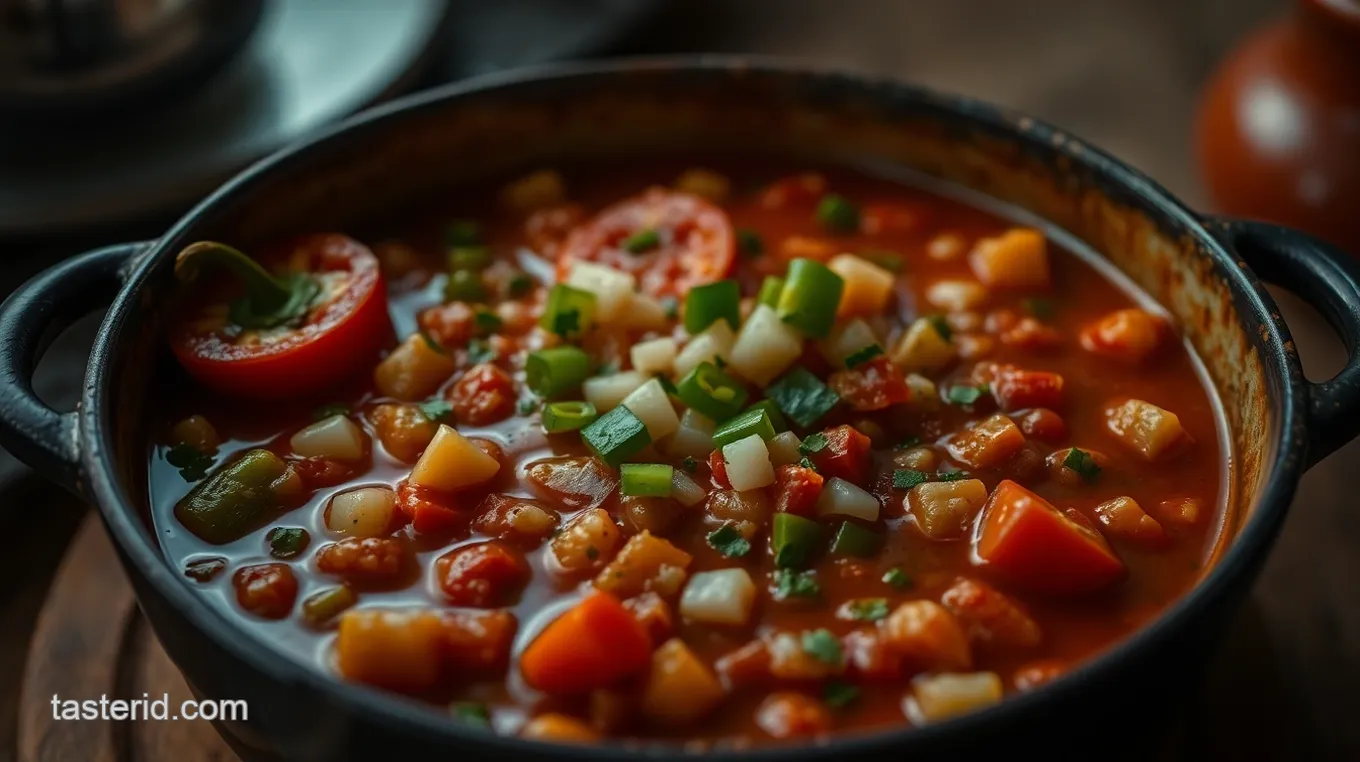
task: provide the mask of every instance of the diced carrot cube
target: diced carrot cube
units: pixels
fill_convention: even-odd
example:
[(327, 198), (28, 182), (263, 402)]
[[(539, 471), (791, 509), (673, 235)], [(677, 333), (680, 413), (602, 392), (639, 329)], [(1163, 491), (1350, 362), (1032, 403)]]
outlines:
[(601, 736), (595, 729), (578, 719), (558, 713), (546, 713), (537, 716), (528, 721), (520, 731), (520, 736), (527, 739), (557, 743), (567, 743), (586, 744), (600, 742)]
[(1042, 233), (1035, 229), (1015, 228), (997, 237), (982, 239), (976, 243), (969, 255), (969, 263), (976, 277), (986, 286), (1016, 289), (1045, 288), (1050, 284), (1050, 274), (1046, 242)]
[(527, 647), (520, 658), (520, 667), (526, 682), (532, 687), (549, 694), (578, 694), (609, 686), (617, 680), (645, 669), (651, 659), (651, 638), (628, 609), (608, 593), (594, 592), (550, 623)]
[(1197, 526), (1201, 521), (1205, 512), (1204, 501), (1198, 498), (1190, 497), (1177, 497), (1161, 501), (1157, 508), (1158, 515), (1163, 523), (1184, 527)]
[(1087, 326), (1080, 333), (1080, 343), (1088, 351), (1129, 363), (1138, 363), (1156, 352), (1170, 334), (1169, 326), (1164, 319), (1137, 308), (1116, 310)]
[(970, 637), (976, 642), (1012, 648), (1028, 648), (1038, 645), (1042, 636), (1039, 626), (1016, 602), (994, 588), (978, 580), (960, 576), (942, 596), (941, 603), (952, 613), (962, 621)]
[(1146, 401), (1135, 399), (1130, 399), (1120, 404), (1109, 407), (1105, 410), (1107, 428), (1122, 443), (1149, 461), (1154, 461), (1176, 450), (1190, 441), (1189, 435), (1182, 426), (1178, 417), (1173, 413)]
[(1167, 543), (1168, 537), (1161, 525), (1144, 511), (1132, 497), (1121, 496), (1102, 503), (1093, 509), (1099, 521), (1103, 526), (1107, 535), (1112, 535), (1116, 538), (1148, 546), (1159, 546)]
[(879, 632), (886, 645), (895, 652), (902, 655), (911, 667), (917, 670), (941, 670), (945, 671), (967, 669), (972, 665), (971, 651), (966, 633), (954, 615), (940, 605), (928, 600), (916, 600), (901, 604), (886, 618), (878, 623)]

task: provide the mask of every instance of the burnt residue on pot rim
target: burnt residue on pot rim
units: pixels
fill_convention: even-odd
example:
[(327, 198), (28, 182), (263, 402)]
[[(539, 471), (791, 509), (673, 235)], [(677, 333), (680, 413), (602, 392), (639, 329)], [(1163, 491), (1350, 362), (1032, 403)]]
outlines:
[[(121, 552), (154, 589), (218, 647), (285, 683), (306, 685), (355, 710), (375, 714), (411, 736), (464, 738), (509, 754), (534, 753), (564, 759), (612, 759), (687, 753), (675, 747), (545, 746), (512, 738), (491, 739), (409, 703), (326, 675), (253, 643), (230, 619), (203, 605), (164, 560), (141, 518), (146, 495), (142, 406), (158, 357), (172, 252), (192, 239), (225, 234), (245, 244), (292, 232), (389, 216), (440, 188), (567, 156), (613, 156), (693, 148), (818, 157), (825, 161), (906, 166), (971, 188), (1050, 220), (1103, 254), (1176, 317), (1219, 391), (1232, 435), (1227, 537), (1200, 583), (1150, 625), (1055, 683), (961, 718), (920, 728), (838, 737), (817, 748), (840, 755), (959, 734), (986, 733), (991, 723), (1110, 676), (1114, 666), (1181, 635), (1205, 603), (1243, 593), (1276, 534), (1306, 461), (1306, 424), (1300, 406), (1307, 393), (1291, 337), (1260, 283), (1203, 227), (1199, 218), (1152, 181), (1097, 149), (1040, 121), (977, 101), (860, 75), (750, 59), (694, 58), (549, 67), (487, 77), (397, 101), (337, 126), (309, 142), (260, 162), (199, 205), (135, 264), (100, 330), (80, 402), (81, 469)], [(718, 750), (706, 756), (776, 760), (790, 750), (773, 747), (747, 751)]]

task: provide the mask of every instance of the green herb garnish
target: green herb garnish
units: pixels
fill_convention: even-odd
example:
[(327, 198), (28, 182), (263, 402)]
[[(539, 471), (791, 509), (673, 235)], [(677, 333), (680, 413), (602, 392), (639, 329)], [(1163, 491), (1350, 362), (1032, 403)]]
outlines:
[(847, 368), (852, 369), (867, 362), (884, 353), (883, 349), (879, 344), (875, 343), (861, 349), (853, 353), (846, 358), (845, 363)]
[(931, 323), (940, 337), (946, 341), (952, 341), (952, 329), (944, 315), (932, 315), (927, 318)]
[(896, 490), (908, 490), (918, 485), (929, 481), (929, 475), (922, 471), (906, 469), (897, 469), (893, 471), (892, 488)]
[(732, 524), (726, 523), (706, 536), (708, 545), (727, 558), (738, 558), (747, 555), (751, 549), (751, 544), (736, 529)]
[(656, 229), (647, 228), (637, 231), (622, 241), (622, 247), (631, 254), (640, 254), (660, 246), (660, 235)]
[(806, 455), (810, 455), (818, 453), (825, 449), (828, 445), (828, 441), (823, 432), (817, 432), (810, 435), (802, 441), (798, 449), (801, 454)]
[(419, 404), (419, 408), (422, 414), (431, 422), (440, 423), (448, 420), (453, 411), (452, 405), (445, 400), (436, 398), (428, 400)]
[(835, 709), (843, 709), (858, 699), (860, 695), (860, 689), (855, 685), (839, 681), (831, 681), (823, 688), (823, 702), (829, 707)]
[(1100, 474), (1102, 469), (1096, 464), (1093, 457), (1086, 451), (1073, 447), (1069, 451), (1063, 462), (1063, 466), (1077, 473), (1086, 481), (1094, 481)]
[(845, 609), (854, 621), (878, 621), (887, 617), (890, 611), (887, 599), (883, 598), (867, 598), (850, 601)]
[(762, 254), (764, 250), (763, 240), (759, 233), (753, 230), (744, 228), (739, 228), (736, 233), (738, 247), (742, 254), (753, 257)]
[(810, 571), (799, 572), (792, 569), (782, 568), (775, 571), (773, 577), (775, 586), (774, 595), (777, 600), (786, 600), (792, 598), (814, 599), (820, 597), (821, 589), (814, 572)]
[(165, 458), (167, 462), (179, 469), (181, 477), (188, 481), (197, 481), (203, 479), (214, 463), (214, 457), (189, 444), (180, 444), (169, 449), (166, 453)]
[(912, 584), (912, 581), (908, 575), (899, 568), (895, 567), (890, 569), (882, 576), (881, 581), (895, 589), (902, 590), (909, 588)]
[(946, 399), (949, 403), (964, 406), (970, 406), (976, 403), (989, 389), (986, 385), (973, 386), (969, 385), (955, 385), (950, 388), (946, 395)]

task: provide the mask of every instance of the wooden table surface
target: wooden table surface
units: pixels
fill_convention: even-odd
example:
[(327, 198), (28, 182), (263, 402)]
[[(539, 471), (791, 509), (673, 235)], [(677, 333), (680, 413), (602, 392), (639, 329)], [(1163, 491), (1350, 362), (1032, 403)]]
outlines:
[[(1114, 152), (1196, 205), (1204, 201), (1196, 180), (1188, 136), (1196, 92), (1217, 60), (1249, 29), (1287, 7), (1285, 0), (909, 0), (688, 0), (671, 8), (623, 46), (630, 52), (711, 50), (796, 56), (903, 78), (996, 101), (1034, 113)], [(1354, 474), (1360, 473), (1360, 444), (1351, 444), (1315, 468), (1304, 479), (1282, 536), (1192, 718), (1194, 757), (1218, 759), (1360, 759), (1360, 690), (1360, 511), (1354, 507)], [(13, 758), (17, 685), (34, 620), (61, 555), (85, 510), (77, 501), (50, 487), (0, 451), (0, 499), (13, 541), (0, 556), (0, 762)], [(1323, 378), (1340, 366), (1342, 350), (1315, 312), (1287, 294), (1280, 297), (1310, 376)], [(50, 401), (69, 405), (79, 381), (91, 326), (60, 340), (41, 369), (38, 388)], [(10, 249), (0, 280), (1, 294), (41, 267), (42, 261)]]

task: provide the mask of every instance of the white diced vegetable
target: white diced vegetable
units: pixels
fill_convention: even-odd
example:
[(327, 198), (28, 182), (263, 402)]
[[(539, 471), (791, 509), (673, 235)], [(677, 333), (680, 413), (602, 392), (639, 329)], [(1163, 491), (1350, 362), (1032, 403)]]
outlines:
[(584, 397), (602, 414), (616, 407), (629, 395), (648, 381), (649, 377), (636, 371), (628, 371), (611, 375), (588, 378), (583, 384)]
[(665, 308), (660, 301), (648, 295), (640, 293), (634, 293), (616, 322), (618, 326), (640, 331), (655, 330), (660, 331), (668, 328), (669, 322)]
[(566, 280), (567, 285), (592, 293), (596, 296), (595, 313), (595, 320), (602, 324), (614, 323), (631, 304), (636, 286), (636, 280), (632, 275), (610, 267), (590, 262), (581, 261), (574, 264)]
[(668, 451), (674, 455), (706, 459), (713, 450), (712, 436), (716, 429), (716, 423), (694, 410), (690, 409), (685, 411), (680, 420), (680, 427), (670, 441)]
[(926, 290), (926, 300), (932, 305), (940, 309), (951, 312), (958, 312), (976, 309), (985, 304), (989, 295), (986, 287), (977, 282), (953, 279), (937, 281)]
[(826, 266), (845, 280), (839, 311), (841, 315), (854, 314), (872, 315), (881, 313), (886, 307), (893, 287), (894, 277), (892, 272), (863, 258), (850, 254), (840, 254), (831, 259)]
[(923, 533), (934, 539), (949, 539), (963, 536), (987, 500), (988, 494), (985, 484), (976, 478), (951, 482), (927, 482), (913, 487), (908, 495), (908, 505)]
[(411, 484), (441, 491), (454, 491), (464, 487), (482, 483), (492, 478), (500, 469), (499, 461), (448, 425), (441, 424), (438, 431), (413, 468), (409, 480)]
[(908, 408), (914, 411), (929, 412), (937, 409), (942, 405), (936, 385), (931, 379), (916, 373), (909, 373), (905, 379), (909, 392)]
[(680, 421), (665, 390), (658, 379), (652, 378), (641, 385), (622, 400), (621, 404), (639, 418), (647, 428), (652, 441), (656, 441), (677, 431), (680, 425)]
[(366, 448), (368, 438), (361, 428), (345, 415), (334, 415), (300, 430), (291, 437), (290, 446), (293, 452), (304, 457), (319, 457), (342, 461), (355, 461), (363, 458)]
[(766, 444), (773, 466), (778, 466), (799, 463), (802, 457), (799, 448), (802, 444), (798, 436), (791, 431), (786, 431), (778, 434)]
[(386, 535), (392, 522), (396, 504), (396, 495), (393, 490), (383, 487), (365, 487), (336, 494), (331, 500), (325, 514), (326, 524), (331, 531), (341, 534), (359, 537), (372, 537)]
[(816, 505), (818, 515), (843, 515), (872, 522), (878, 519), (880, 508), (879, 500), (872, 494), (852, 483), (838, 477), (833, 477), (826, 482), (818, 498)]
[(725, 320), (718, 320), (694, 337), (681, 349), (674, 362), (675, 375), (682, 378), (703, 362), (714, 362), (716, 358), (729, 359), (735, 339), (732, 329)]
[(728, 479), (734, 489), (740, 491), (762, 488), (774, 483), (774, 471), (765, 442), (757, 433), (725, 445), (722, 449), (722, 456), (725, 462)]
[(738, 374), (761, 386), (765, 386), (797, 360), (802, 353), (803, 337), (796, 329), (780, 320), (776, 312), (766, 304), (756, 307), (738, 334), (729, 359), (729, 368)]
[(940, 721), (996, 704), (1002, 699), (1003, 685), (999, 676), (992, 672), (950, 673), (920, 675), (912, 680), (912, 693), (905, 702), (904, 710), (913, 722), (923, 724)]
[(678, 349), (675, 339), (664, 337), (638, 343), (632, 346), (630, 353), (633, 369), (645, 374), (654, 375), (670, 375), (673, 371)]
[(834, 328), (827, 338), (817, 342), (818, 351), (834, 367), (842, 367), (848, 357), (865, 348), (878, 343), (878, 339), (870, 326), (863, 320), (857, 318)]
[(671, 497), (685, 507), (692, 507), (701, 503), (707, 498), (707, 491), (682, 470), (678, 469), (673, 471)]
[(928, 318), (919, 318), (911, 325), (892, 350), (891, 360), (905, 371), (933, 371), (941, 369), (953, 361), (956, 355), (956, 350), (952, 343), (942, 336), (934, 322)]
[(1130, 399), (1120, 405), (1106, 409), (1106, 425), (1119, 441), (1150, 461), (1155, 460), (1188, 441), (1188, 435), (1182, 426), (1177, 415), (1149, 402), (1137, 399)]
[(757, 590), (747, 571), (741, 568), (728, 568), (713, 571), (701, 572), (692, 575), (682, 595), (679, 608), (681, 614), (689, 620), (711, 624), (744, 625), (749, 621)]

